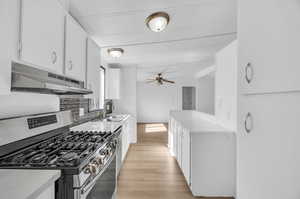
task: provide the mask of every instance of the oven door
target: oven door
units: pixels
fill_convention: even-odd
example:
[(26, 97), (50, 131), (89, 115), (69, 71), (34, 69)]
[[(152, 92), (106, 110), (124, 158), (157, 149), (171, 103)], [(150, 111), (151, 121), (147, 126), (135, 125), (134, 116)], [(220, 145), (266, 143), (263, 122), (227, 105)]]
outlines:
[(111, 160), (106, 167), (103, 172), (99, 174), (95, 177), (93, 181), (84, 186), (80, 189), (80, 199), (112, 199), (114, 196), (116, 189), (116, 154), (113, 155), (115, 156), (112, 156)]

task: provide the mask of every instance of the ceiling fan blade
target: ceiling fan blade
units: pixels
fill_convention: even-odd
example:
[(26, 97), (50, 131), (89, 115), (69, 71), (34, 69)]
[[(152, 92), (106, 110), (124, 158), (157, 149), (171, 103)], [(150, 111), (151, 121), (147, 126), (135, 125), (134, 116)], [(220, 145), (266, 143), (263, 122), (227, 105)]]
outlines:
[(173, 81), (162, 78), (161, 80), (165, 82), (175, 84), (175, 81)]

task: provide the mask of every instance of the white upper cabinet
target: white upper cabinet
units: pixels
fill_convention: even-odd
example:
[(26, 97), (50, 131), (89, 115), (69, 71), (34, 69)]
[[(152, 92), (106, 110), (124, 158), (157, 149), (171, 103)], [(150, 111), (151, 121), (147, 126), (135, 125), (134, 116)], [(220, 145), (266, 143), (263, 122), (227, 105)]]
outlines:
[(299, 37), (300, 29), (300, 12), (299, 1), (295, 0), (289, 0), (285, 1), (279, 0), (241, 0), (239, 3), (238, 28), (239, 52), (239, 72), (243, 80), (241, 83), (242, 89), (242, 93), (259, 93), (270, 92), (293, 91), (300, 90), (300, 61), (299, 57), (300, 47), (300, 41)]
[(0, 1), (0, 20), (1, 28), (2, 28), (0, 32), (0, 64), (0, 95), (10, 94), (11, 80), (11, 60), (10, 58), (12, 50), (12, 41), (11, 37), (12, 33), (12, 22), (14, 22), (10, 19), (12, 18), (10, 11), (11, 5), (11, 0), (2, 0), (4, 1)]
[(20, 59), (23, 61), (50, 71), (50, 72), (63, 73), (63, 62), (64, 28), (64, 18), (65, 12), (62, 7), (60, 3), (56, 0), (22, 0), (21, 10), (20, 51)]
[(121, 69), (119, 68), (107, 68), (106, 71), (106, 99), (120, 99), (120, 87)]
[(65, 49), (65, 74), (70, 77), (74, 78), (78, 80), (85, 81), (86, 77), (86, 45), (87, 35), (85, 31), (83, 29), (71, 16), (67, 16), (66, 19), (66, 28)]
[(87, 95), (87, 97), (92, 99), (91, 104), (90, 103), (91, 110), (98, 109), (99, 109), (100, 86), (100, 65), (101, 61), (100, 48), (90, 39), (88, 39), (87, 44), (87, 88), (93, 91), (93, 94), (89, 95)]

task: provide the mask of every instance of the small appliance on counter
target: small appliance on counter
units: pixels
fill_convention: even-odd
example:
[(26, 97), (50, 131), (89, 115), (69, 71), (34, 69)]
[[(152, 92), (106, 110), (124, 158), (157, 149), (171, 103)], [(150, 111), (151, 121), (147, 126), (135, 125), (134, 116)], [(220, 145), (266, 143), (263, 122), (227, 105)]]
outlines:
[(113, 104), (113, 100), (108, 99), (106, 100), (105, 101), (105, 117), (107, 117), (107, 116), (112, 114), (113, 112), (114, 107)]

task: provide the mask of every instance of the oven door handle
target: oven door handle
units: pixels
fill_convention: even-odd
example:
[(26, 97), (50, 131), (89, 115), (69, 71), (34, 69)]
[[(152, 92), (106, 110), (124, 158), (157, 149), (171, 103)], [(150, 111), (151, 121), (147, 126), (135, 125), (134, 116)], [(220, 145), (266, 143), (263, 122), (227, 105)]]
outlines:
[(88, 192), (95, 186), (96, 182), (96, 180), (91, 183), (87, 185), (81, 189), (81, 195), (83, 195)]

